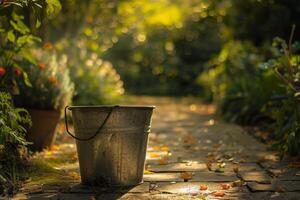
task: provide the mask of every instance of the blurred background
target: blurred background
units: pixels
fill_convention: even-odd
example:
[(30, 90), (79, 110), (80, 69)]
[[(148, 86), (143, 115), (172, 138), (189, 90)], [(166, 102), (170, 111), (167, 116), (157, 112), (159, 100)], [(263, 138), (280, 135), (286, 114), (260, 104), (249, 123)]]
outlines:
[(66, 104), (83, 105), (112, 104), (121, 102), (128, 95), (175, 96), (195, 96), (206, 102), (213, 102), (218, 105), (221, 116), (226, 120), (246, 125), (258, 126), (272, 133), (269, 137), (278, 139), (280, 149), (285, 152), (299, 153), (300, 131), (298, 102), (300, 83), (299, 58), (300, 0), (122, 0), (45, 0), (25, 0), (15, 1), (1, 0), (0, 15), (0, 82), (2, 91), (8, 91), (13, 97), (14, 102), (17, 107), (61, 110)]

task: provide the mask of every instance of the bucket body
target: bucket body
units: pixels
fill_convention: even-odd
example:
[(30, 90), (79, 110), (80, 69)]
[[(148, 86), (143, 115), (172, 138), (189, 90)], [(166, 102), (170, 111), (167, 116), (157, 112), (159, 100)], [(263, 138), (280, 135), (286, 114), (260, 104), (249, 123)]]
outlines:
[(69, 108), (72, 112), (73, 120), (74, 124), (75, 136), (79, 138), (87, 138), (92, 136), (99, 128), (112, 109), (113, 109), (105, 124), (96, 136), (90, 140), (86, 141), (82, 141), (76, 140), (76, 143), (80, 168), (81, 180), (83, 184), (91, 185), (114, 186), (125, 186), (136, 185), (142, 182), (144, 169), (146, 152), (151, 123), (151, 118), (154, 106), (120, 106), (112, 108), (112, 106), (95, 106), (91, 107), (83, 106), (74, 106)]

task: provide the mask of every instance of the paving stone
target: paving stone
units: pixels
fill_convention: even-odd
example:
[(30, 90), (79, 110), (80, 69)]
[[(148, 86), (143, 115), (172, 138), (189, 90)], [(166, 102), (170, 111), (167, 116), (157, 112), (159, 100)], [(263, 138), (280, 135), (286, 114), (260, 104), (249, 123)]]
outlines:
[(180, 176), (182, 174), (178, 173), (154, 173), (152, 174), (145, 174), (144, 177), (144, 181), (149, 182), (159, 182), (157, 181), (161, 182), (165, 181), (167, 182), (171, 182), (176, 181), (174, 182), (183, 181), (182, 177), (181, 179)]
[(198, 181), (203, 182), (201, 181), (214, 182), (226, 182), (239, 180), (236, 175), (235, 173), (229, 172), (220, 173), (212, 172), (195, 172), (193, 177), (191, 181)]
[(20, 194), (17, 194), (13, 197), (12, 198), (6, 197), (0, 197), (0, 200), (11, 200), (9, 199), (16, 200), (27, 200), (28, 198), (27, 194), (23, 193), (18, 193)]
[(148, 170), (156, 172), (174, 172), (191, 171), (207, 171), (207, 167), (205, 163), (196, 163), (190, 162), (188, 163), (174, 163), (163, 165), (152, 165), (148, 167)]
[(115, 199), (122, 200), (194, 200), (192, 199), (199, 200), (204, 200), (206, 199), (204, 196), (200, 195), (181, 195), (175, 194), (177, 195), (169, 194), (129, 194), (125, 194), (121, 196), (119, 196), (111, 194), (102, 194), (97, 197), (97, 200), (117, 200)]
[(253, 181), (261, 183), (270, 183), (272, 178), (264, 171), (251, 171), (249, 172), (239, 172), (238, 175), (245, 181)]
[[(225, 165), (223, 168), (222, 166), (223, 163), (212, 163), (211, 166), (211, 170), (214, 171), (218, 170), (219, 169), (224, 170), (224, 172), (244, 172), (257, 171), (261, 171), (264, 169), (257, 164), (255, 163), (239, 163), (237, 164), (225, 162), (224, 161)], [(221, 166), (222, 168), (220, 168)]]
[(74, 194), (58, 194), (58, 198), (56, 199), (61, 200), (93, 200), (94, 197), (94, 199), (96, 198), (96, 194), (76, 194), (72, 193)]
[(270, 191), (285, 192), (289, 192), (300, 191), (300, 182), (294, 181), (274, 181), (270, 184), (260, 184), (262, 183), (251, 182), (247, 183), (247, 184), (251, 191), (255, 192), (264, 191)]
[(59, 198), (58, 199), (58, 194), (48, 193), (43, 193), (41, 194), (36, 194), (28, 195), (28, 200), (58, 200)]
[(149, 185), (148, 181), (143, 183), (136, 186), (124, 187), (106, 187), (86, 186), (81, 184), (77, 184), (71, 187), (71, 189), (67, 192), (70, 193), (79, 193), (83, 194), (98, 193), (127, 193), (125, 192), (132, 193), (145, 193), (149, 191)]
[[(244, 190), (243, 190), (239, 187), (231, 187), (227, 190), (223, 190), (221, 186), (221, 184), (230, 184), (232, 183), (224, 182), (217, 182), (219, 183), (213, 182), (186, 182), (170, 183), (166, 183), (160, 182), (155, 184), (152, 188), (157, 191), (165, 193), (180, 194), (209, 194), (214, 191), (222, 191), (228, 193), (236, 192), (241, 191), (246, 191)], [(205, 185), (209, 188), (206, 190), (200, 190), (200, 185)]]

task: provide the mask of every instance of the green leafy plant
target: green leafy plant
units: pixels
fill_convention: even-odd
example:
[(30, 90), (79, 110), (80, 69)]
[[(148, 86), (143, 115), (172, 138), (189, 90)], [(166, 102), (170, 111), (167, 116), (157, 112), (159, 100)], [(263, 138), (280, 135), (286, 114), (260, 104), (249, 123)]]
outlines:
[(25, 159), (26, 161), (26, 150), (24, 147), (28, 144), (25, 139), (26, 130), (25, 127), (31, 127), (31, 121), (30, 116), (25, 109), (17, 108), (13, 108), (11, 96), (8, 93), (0, 92), (0, 193), (13, 193), (15, 188), (19, 182), (21, 177), (19, 175), (23, 170)]
[(13, 1), (1, 1), (0, 6), (0, 82), (1, 90), (7, 91), (13, 94), (19, 94), (19, 84), (21, 79), (29, 88), (31, 85), (30, 79), (23, 65), (25, 60), (33, 64), (37, 64), (35, 58), (29, 49), (42, 40), (33, 34), (32, 31), (24, 16), (24, 10), (30, 10), (33, 14), (31, 15), (36, 22), (35, 27), (38, 28), (41, 24), (39, 17), (40, 16), (39, 12), (42, 12), (44, 6), (50, 16), (51, 15), (60, 9), (60, 4), (58, 0), (47, 0), (46, 4), (40, 0), (17, 0)]
[[(267, 112), (272, 119), (274, 119), (275, 123), (272, 128), (275, 133), (275, 138), (277, 141), (275, 145), (277, 147), (282, 151), (282, 155), (289, 153), (289, 154), (294, 155), (300, 154), (300, 108), (299, 104), (300, 100), (300, 53), (299, 55), (300, 46), (297, 42), (293, 44), (290, 38), (289, 44), (280, 38), (276, 38), (273, 43), (273, 56), (264, 66), (273, 70), (278, 78), (282, 81), (278, 82), (283, 89), (285, 90), (278, 94), (279, 98), (274, 102), (270, 102), (266, 105), (265, 112)], [(291, 38), (293, 38), (294, 28), (292, 32)]]

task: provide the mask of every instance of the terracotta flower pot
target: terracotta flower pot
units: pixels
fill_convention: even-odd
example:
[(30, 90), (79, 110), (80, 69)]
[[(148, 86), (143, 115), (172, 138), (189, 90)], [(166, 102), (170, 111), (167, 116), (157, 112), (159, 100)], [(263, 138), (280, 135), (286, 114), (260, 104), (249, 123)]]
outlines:
[(61, 113), (60, 111), (52, 110), (44, 110), (28, 109), (32, 119), (32, 126), (28, 132), (26, 137), (29, 142), (33, 142), (31, 146), (32, 150), (39, 151), (43, 150), (43, 149), (51, 147), (52, 144), (55, 139), (56, 131), (60, 119)]

